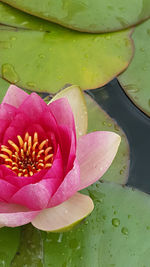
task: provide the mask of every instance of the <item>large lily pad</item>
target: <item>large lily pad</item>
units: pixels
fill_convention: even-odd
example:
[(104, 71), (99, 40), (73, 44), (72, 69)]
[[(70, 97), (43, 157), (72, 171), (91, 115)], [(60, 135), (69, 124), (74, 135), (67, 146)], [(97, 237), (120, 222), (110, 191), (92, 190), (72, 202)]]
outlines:
[(80, 266), (85, 267), (121, 267), (149, 267), (150, 239), (150, 197), (147, 195), (141, 192), (127, 188), (123, 188), (120, 186), (112, 184), (104, 184), (98, 183), (95, 185), (91, 186), (88, 190), (89, 195), (93, 198), (95, 205), (95, 209), (91, 215), (80, 225), (75, 229), (67, 233), (55, 234), (48, 234), (45, 238), (44, 244), (45, 266), (54, 267), (76, 267)]
[(104, 131), (112, 131), (118, 133), (121, 137), (121, 143), (119, 149), (115, 158), (112, 164), (108, 170), (104, 175), (102, 179), (106, 181), (112, 181), (116, 183), (124, 184), (126, 181), (128, 177), (129, 163), (129, 147), (127, 139), (124, 133), (120, 127), (116, 124), (114, 120), (109, 117), (100, 107), (92, 98), (87, 95), (85, 95), (87, 105), (88, 115), (88, 132), (97, 131), (97, 130)]
[(20, 235), (20, 228), (12, 228), (14, 229), (4, 227), (0, 229), (0, 266), (3, 267), (10, 267), (10, 264), (13, 258), (17, 251), (19, 243)]
[(122, 74), (118, 77), (118, 79), (121, 85), (124, 89), (127, 94), (136, 105), (143, 111), (147, 114), (150, 115), (150, 19), (137, 27), (136, 28), (133, 34), (133, 39), (135, 43), (135, 54), (133, 59), (128, 69)]
[(46, 0), (42, 2), (39, 0), (28, 0), (24, 1), (20, 0), (2, 0), (2, 1), (11, 5), (26, 12), (57, 23), (67, 27), (81, 31), (94, 32), (108, 32), (123, 29), (128, 27), (134, 25), (150, 16), (150, 4), (149, 0), (128, 0), (124, 1), (120, 0), (111, 0), (111, 2), (104, 0), (75, 0)]
[(41, 31), (54, 31), (52, 30), (58, 31), (59, 29), (62, 30), (62, 27), (58, 25), (42, 19), (35, 17), (32, 16), (23, 12), (8, 5), (4, 3), (0, 2), (0, 24), (3, 24), (9, 26), (17, 27), (25, 29), (29, 29)]
[(33, 266), (34, 267), (43, 267), (43, 242), (41, 236), (41, 232), (37, 229), (35, 228), (30, 224), (29, 224), (19, 228), (18, 229), (22, 228), (21, 231), (21, 235), (20, 242), (17, 253), (16, 254), (12, 260), (11, 265), (11, 267), (19, 267), (24, 266), (29, 267)]
[(124, 69), (127, 67), (132, 55), (133, 49), (132, 42), (129, 36), (131, 32), (127, 30), (121, 32), (106, 34), (85, 34), (64, 29), (58, 31), (44, 32), (18, 29), (1, 26), (0, 29), (0, 73), (3, 78), (23, 88), (36, 91), (49, 92), (53, 93), (62, 88), (67, 83), (78, 84), (83, 89), (96, 88), (105, 84)]

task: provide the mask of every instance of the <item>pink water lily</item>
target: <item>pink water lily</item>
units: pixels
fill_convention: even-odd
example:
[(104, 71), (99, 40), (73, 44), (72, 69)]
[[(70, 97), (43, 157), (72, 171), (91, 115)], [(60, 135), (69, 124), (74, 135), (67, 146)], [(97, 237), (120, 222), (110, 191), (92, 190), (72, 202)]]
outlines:
[(93, 203), (90, 197), (77, 192), (98, 180), (106, 171), (111, 164), (116, 154), (120, 141), (120, 136), (112, 132), (99, 131), (90, 133), (86, 135), (86, 120), (87, 116), (84, 102), (79, 104), (77, 100), (78, 96), (82, 94), (80, 90), (76, 88), (75, 98), (70, 97), (73, 91), (72, 87), (63, 94), (63, 99), (61, 92), (48, 106), (35, 92), (30, 95), (15, 86), (11, 85), (6, 94), (0, 107), (0, 208), (0, 226), (5, 226), (14, 227), (26, 224), (30, 222), (37, 228), (48, 231), (57, 231), (75, 223), (86, 217), (93, 209)]

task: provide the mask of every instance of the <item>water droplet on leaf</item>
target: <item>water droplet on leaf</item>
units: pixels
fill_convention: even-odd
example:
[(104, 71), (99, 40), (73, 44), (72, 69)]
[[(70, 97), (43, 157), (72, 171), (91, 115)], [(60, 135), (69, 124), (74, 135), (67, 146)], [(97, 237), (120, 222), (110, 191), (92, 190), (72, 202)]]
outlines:
[(13, 66), (9, 64), (5, 63), (7, 64), (2, 65), (2, 77), (7, 80), (11, 82), (12, 83), (17, 83), (19, 80), (19, 78)]
[(124, 226), (121, 230), (122, 234), (127, 235), (128, 235), (128, 229), (125, 227)]
[(118, 227), (120, 224), (120, 220), (117, 218), (113, 218), (112, 220), (112, 224), (114, 227)]

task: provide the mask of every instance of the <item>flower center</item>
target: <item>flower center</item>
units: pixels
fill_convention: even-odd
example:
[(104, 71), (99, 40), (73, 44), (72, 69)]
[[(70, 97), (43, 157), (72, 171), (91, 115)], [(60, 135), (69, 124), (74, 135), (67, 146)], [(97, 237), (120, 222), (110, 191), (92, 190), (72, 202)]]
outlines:
[(53, 150), (52, 146), (49, 145), (49, 141), (50, 140), (46, 139), (40, 143), (39, 143), (38, 139), (38, 135), (36, 131), (33, 137), (29, 135), (28, 131), (24, 136), (24, 140), (20, 135), (17, 136), (19, 144), (19, 145), (15, 144), (12, 140), (8, 140), (9, 147), (4, 145), (1, 145), (0, 152), (0, 157), (2, 160), (2, 164), (3, 164), (8, 168), (10, 169), (20, 177), (20, 176), (29, 177), (27, 176), (32, 176), (36, 173), (43, 169), (51, 167), (53, 162)]

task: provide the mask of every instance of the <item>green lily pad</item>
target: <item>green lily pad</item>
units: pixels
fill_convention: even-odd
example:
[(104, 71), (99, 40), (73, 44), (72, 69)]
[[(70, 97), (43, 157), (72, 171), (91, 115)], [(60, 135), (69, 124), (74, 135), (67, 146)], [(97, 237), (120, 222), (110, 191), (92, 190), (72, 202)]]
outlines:
[(89, 195), (92, 197), (95, 203), (95, 209), (89, 217), (80, 225), (70, 232), (57, 234), (48, 233), (44, 241), (45, 266), (54, 267), (76, 267), (80, 266), (85, 267), (121, 267), (149, 267), (150, 239), (150, 197), (144, 193), (127, 188), (122, 188), (121, 186), (113, 184), (104, 184), (98, 183), (92, 186), (88, 190)]
[(2, 102), (2, 98), (3, 99), (10, 84), (6, 81), (0, 78), (0, 103)]
[(121, 128), (117, 125), (115, 121), (108, 116), (105, 111), (103, 111), (97, 103), (89, 96), (85, 94), (86, 101), (87, 105), (88, 115), (88, 132), (97, 131), (97, 130), (102, 131), (111, 131), (115, 132), (121, 136), (121, 143), (118, 150), (117, 154), (112, 164), (108, 170), (104, 175), (102, 178), (105, 181), (113, 182), (121, 184), (125, 184), (126, 180), (127, 182), (129, 167), (129, 145), (125, 134)]
[(43, 242), (41, 237), (41, 233), (38, 229), (34, 228), (31, 224), (29, 224), (22, 227), (20, 242), (20, 244), (17, 253), (13, 259), (11, 265), (11, 267), (19, 267), (24, 266), (29, 267), (33, 266), (38, 267), (43, 267)]
[(67, 83), (78, 84), (83, 89), (96, 88), (105, 84), (115, 76), (126, 68), (132, 56), (133, 50), (133, 46), (130, 37), (131, 31), (127, 30), (121, 32), (106, 34), (85, 34), (64, 29), (58, 31), (56, 30), (49, 32), (43, 32), (11, 28), (2, 26), (0, 28), (0, 75), (6, 80), (28, 90), (47, 92), (53, 93), (59, 90)]
[(10, 264), (15, 254), (16, 254), (19, 243), (20, 235), (20, 229), (18, 228), (7, 228), (5, 227), (0, 229), (0, 266), (3, 267), (10, 267)]
[(21, 10), (34, 15), (57, 23), (67, 27), (81, 31), (92, 32), (107, 32), (114, 31), (126, 28), (136, 24), (142, 21), (150, 16), (150, 4), (149, 0), (128, 0), (124, 1), (120, 0), (112, 0), (110, 2), (103, 0), (93, 0), (95, 1), (87, 0), (61, 0), (57, 1), (53, 0), (46, 0), (41, 3), (41, 0), (28, 0), (24, 1), (20, 0), (1, 0)]
[(17, 27), (25, 29), (29, 29), (41, 31), (51, 31), (56, 30), (58, 31), (59, 29), (62, 30), (62, 27), (60, 26), (36, 17), (34, 17), (21, 11), (10, 6), (4, 3), (0, 2), (0, 24), (3, 24), (8, 26)]
[(134, 103), (143, 111), (148, 115), (150, 116), (150, 20), (147, 20), (147, 21), (135, 28), (135, 30), (133, 34), (133, 38), (135, 45), (135, 54), (133, 59), (130, 65), (126, 71), (118, 77), (118, 79), (121, 85), (127, 94)]

